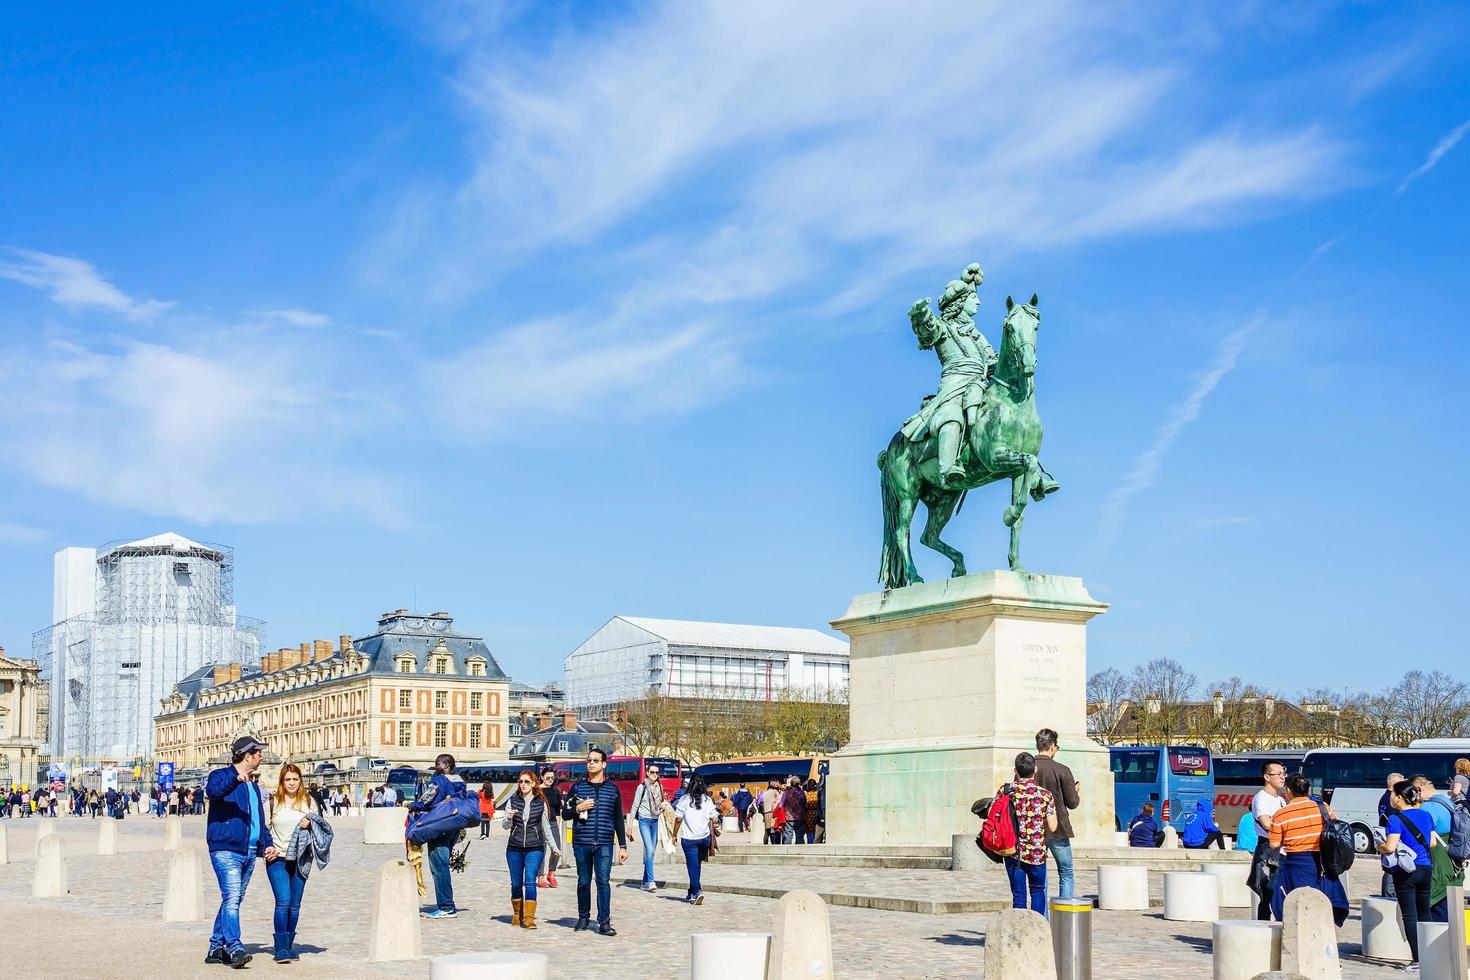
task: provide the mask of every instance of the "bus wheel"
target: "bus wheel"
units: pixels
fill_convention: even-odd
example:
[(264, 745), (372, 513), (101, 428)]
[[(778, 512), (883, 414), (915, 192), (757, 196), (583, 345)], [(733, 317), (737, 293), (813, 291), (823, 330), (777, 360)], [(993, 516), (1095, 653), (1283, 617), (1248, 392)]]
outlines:
[(1352, 824), (1354, 846), (1356, 851), (1361, 854), (1371, 854), (1374, 850), (1371, 830), (1362, 824)]

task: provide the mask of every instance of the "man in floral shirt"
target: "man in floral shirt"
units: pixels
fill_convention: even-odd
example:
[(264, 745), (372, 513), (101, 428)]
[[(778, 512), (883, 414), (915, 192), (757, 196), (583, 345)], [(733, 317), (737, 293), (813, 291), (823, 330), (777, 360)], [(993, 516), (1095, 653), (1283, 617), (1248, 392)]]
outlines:
[(1010, 787), (1013, 812), (1016, 816), (1018, 842), (1015, 856), (1005, 858), (1004, 863), (1009, 879), (1015, 908), (1026, 909), (1028, 888), (1031, 909), (1047, 916), (1046, 884), (1047, 832), (1056, 830), (1058, 821), (1053, 795), (1035, 782), (1036, 758), (1031, 752), (1021, 752), (1016, 757), (1014, 767), (1015, 781)]

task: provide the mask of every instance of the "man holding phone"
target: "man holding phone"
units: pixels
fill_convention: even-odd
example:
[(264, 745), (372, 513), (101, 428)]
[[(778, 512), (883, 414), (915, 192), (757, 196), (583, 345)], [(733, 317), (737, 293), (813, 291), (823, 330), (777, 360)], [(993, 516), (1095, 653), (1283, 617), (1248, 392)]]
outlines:
[(616, 936), (616, 931), (610, 924), (610, 877), (616, 838), (616, 862), (621, 865), (627, 858), (625, 820), (618, 788), (606, 779), (607, 754), (603, 749), (589, 748), (587, 760), (588, 778), (573, 784), (564, 805), (563, 816), (573, 822), (572, 842), (578, 877), (577, 893), (578, 915), (575, 931), (589, 929), (591, 905), (591, 884), (595, 875), (597, 890), (598, 931), (601, 936)]

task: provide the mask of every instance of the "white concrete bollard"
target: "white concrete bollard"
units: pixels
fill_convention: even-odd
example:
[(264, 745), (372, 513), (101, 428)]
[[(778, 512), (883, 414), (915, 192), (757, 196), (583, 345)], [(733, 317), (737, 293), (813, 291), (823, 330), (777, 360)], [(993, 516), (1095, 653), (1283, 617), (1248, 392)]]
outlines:
[(1257, 974), (1252, 980), (1308, 980), (1300, 974), (1276, 971)]
[(44, 838), (38, 843), (36, 865), (33, 879), (32, 898), (45, 898), (64, 897), (67, 893), (67, 873), (63, 837), (52, 835)]
[(738, 832), (739, 826), (738, 817), (731, 815), (721, 817), (721, 827), (722, 831), (731, 833)]
[(997, 913), (985, 935), (984, 974), (987, 980), (1057, 980), (1057, 970), (1051, 930), (1046, 919), (1037, 912), (1012, 908)]
[(365, 844), (396, 844), (401, 846), (405, 839), (405, 810), (395, 807), (375, 807), (367, 809), (363, 829)]
[(422, 953), (421, 924), (414, 872), (405, 859), (386, 861), (379, 869), (374, 885), (368, 945), (368, 960), (377, 962), (418, 958)]
[(1099, 894), (1098, 908), (1105, 910), (1144, 910), (1149, 909), (1148, 868), (1140, 866), (1104, 866), (1098, 868)]
[(116, 855), (117, 851), (117, 829), (115, 820), (106, 820), (99, 823), (98, 844), (97, 854), (104, 856)]
[(1212, 926), (1213, 947), (1212, 952), (1213, 980), (1251, 980), (1260, 973), (1278, 969), (1281, 965), (1282, 927), (1280, 923), (1252, 920), (1218, 920)]
[(1364, 956), (1377, 959), (1409, 962), (1412, 957), (1403, 924), (1401, 912), (1396, 898), (1364, 897), (1361, 904), (1361, 947)]
[(833, 976), (833, 961), (829, 914), (825, 901), (815, 892), (800, 889), (786, 892), (778, 902), (775, 915), (767, 980), (804, 980), (808, 978), (829, 978)]
[(1123, 847), (1131, 846), (1131, 844), (1128, 833), (1124, 831), (1115, 831), (1113, 841), (1114, 846)]
[(200, 851), (196, 845), (182, 843), (170, 856), (163, 907), (163, 921), (168, 922), (194, 922), (203, 918), (204, 906), (203, 882)]
[(1283, 933), (1281, 969), (1285, 972), (1296, 972), (1312, 980), (1341, 980), (1341, 965), (1331, 902), (1324, 893), (1314, 887), (1296, 888), (1285, 897), (1283, 905)]
[(996, 865), (982, 852), (976, 843), (974, 834), (956, 834), (952, 836), (951, 857), (951, 871), (979, 871), (995, 869)]
[(1165, 920), (1211, 922), (1219, 918), (1219, 887), (1217, 879), (1212, 875), (1195, 872), (1165, 872), (1163, 885), (1164, 901), (1164, 916)]
[(1258, 902), (1257, 896), (1250, 889), (1247, 883), (1250, 868), (1248, 864), (1212, 864), (1204, 864), (1201, 872), (1213, 875), (1218, 879), (1219, 895), (1219, 903), (1222, 908), (1254, 908)]
[(511, 952), (472, 952), (436, 956), (431, 958), (430, 980), (548, 980), (548, 957), (541, 953)]
[(4, 823), (0, 821), (0, 865), (4, 865), (9, 863), (9, 858), (7, 832)]
[(1161, 849), (1179, 849), (1180, 845), (1177, 830), (1171, 825), (1165, 825), (1163, 829), (1163, 839), (1161, 845)]
[(1418, 935), (1420, 975), (1425, 978), (1454, 978), (1449, 929), (1449, 923), (1433, 923), (1419, 922), (1418, 927)]
[(718, 932), (714, 933), (696, 933), (691, 936), (691, 980), (764, 980), (767, 974), (772, 942), (772, 934), (743, 932)]
[(163, 838), (163, 850), (168, 851), (178, 850), (182, 842), (182, 818), (176, 815), (169, 815), (164, 817)]
[(41, 842), (55, 834), (56, 830), (55, 822), (49, 819), (36, 819), (36, 829), (35, 850), (37, 855), (39, 855)]

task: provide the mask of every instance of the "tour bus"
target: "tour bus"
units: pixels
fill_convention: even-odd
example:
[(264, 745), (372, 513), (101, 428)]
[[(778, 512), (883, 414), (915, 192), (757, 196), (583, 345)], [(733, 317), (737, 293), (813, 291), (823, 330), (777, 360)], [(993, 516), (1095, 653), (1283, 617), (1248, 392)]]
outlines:
[(1382, 747), (1313, 749), (1306, 754), (1302, 770), (1309, 781), (1312, 794), (1318, 796), (1330, 805), (1338, 818), (1353, 825), (1355, 846), (1360, 853), (1372, 853), (1372, 829), (1378, 826), (1378, 803), (1386, 788), (1387, 776), (1393, 772), (1409, 776), (1423, 773), (1441, 790), (1446, 790), (1454, 773), (1455, 760), (1468, 754), (1463, 750)]
[(543, 766), (530, 761), (502, 761), (458, 764), (455, 772), (465, 780), (468, 789), (478, 792), (486, 781), (492, 784), (494, 800), (498, 809), (507, 796), (515, 789), (516, 779), (520, 772), (527, 770), (539, 774)]
[[(678, 760), (672, 758), (613, 755), (607, 759), (606, 778), (617, 786), (625, 812), (630, 809), (636, 788), (644, 779), (648, 765), (655, 765), (660, 771), (660, 781), (664, 788), (667, 798), (672, 799), (682, 783), (683, 769)], [(568, 792), (572, 784), (586, 778), (587, 768), (585, 760), (555, 762), (553, 767), (557, 775), (557, 786), (564, 794)]]
[(1214, 796), (1215, 781), (1209, 750), (1199, 746), (1178, 745), (1174, 746), (1110, 746), (1110, 759), (1114, 782), (1116, 829), (1125, 831), (1128, 821), (1141, 812), (1144, 803), (1153, 803), (1159, 824), (1170, 824), (1180, 831), (1196, 812), (1198, 801), (1211, 801)]
[(1249, 811), (1252, 797), (1263, 788), (1262, 764), (1268, 761), (1281, 764), (1288, 775), (1301, 771), (1305, 750), (1269, 750), (1216, 756), (1212, 758), (1215, 784), (1214, 797), (1214, 819), (1226, 836), (1234, 836), (1243, 815)]
[(814, 779), (820, 783), (825, 779), (829, 768), (829, 759), (824, 756), (768, 756), (740, 758), (708, 763), (695, 767), (694, 771), (717, 796), (720, 789), (728, 789), (732, 797), (743, 782), (752, 795), (758, 796), (772, 778), (780, 778), (783, 782), (791, 776), (799, 776), (803, 782)]
[(414, 767), (406, 766), (397, 766), (389, 770), (384, 781), (389, 786), (396, 791), (399, 805), (403, 805), (412, 800), (416, 797), (423, 782), (428, 778), (428, 774)]

